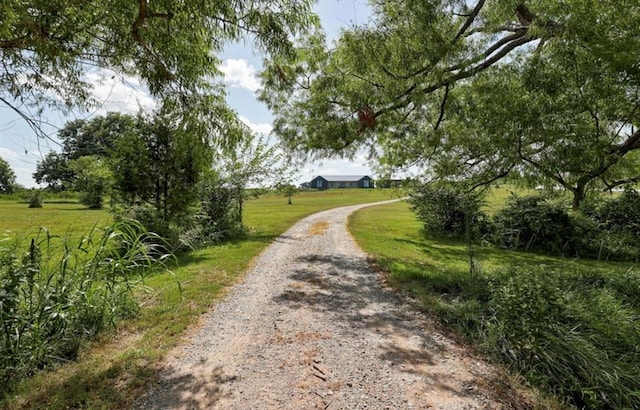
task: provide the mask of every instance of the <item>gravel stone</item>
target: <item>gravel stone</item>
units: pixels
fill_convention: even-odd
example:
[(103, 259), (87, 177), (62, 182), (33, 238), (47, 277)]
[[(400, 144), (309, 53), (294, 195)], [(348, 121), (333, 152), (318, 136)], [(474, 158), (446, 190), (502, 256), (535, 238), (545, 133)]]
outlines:
[(492, 401), (486, 387), (494, 372), (490, 366), (467, 353), (465, 349), (436, 331), (432, 322), (414, 309), (406, 299), (381, 284), (381, 276), (368, 263), (366, 254), (357, 246), (346, 228), (347, 216), (355, 210), (376, 204), (365, 204), (324, 211), (303, 219), (274, 241), (259, 257), (243, 282), (236, 287), (204, 317), (199, 328), (191, 332), (190, 339), (170, 353), (161, 373), (161, 381), (149, 389), (135, 406), (141, 409), (424, 409), (501, 409), (501, 404)]

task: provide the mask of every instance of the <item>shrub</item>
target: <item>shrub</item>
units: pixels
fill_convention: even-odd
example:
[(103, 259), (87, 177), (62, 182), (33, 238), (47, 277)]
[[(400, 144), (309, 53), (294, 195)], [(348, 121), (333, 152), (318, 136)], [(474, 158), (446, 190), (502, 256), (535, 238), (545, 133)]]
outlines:
[(436, 187), (431, 184), (425, 184), (415, 188), (410, 195), (409, 202), (418, 219), (424, 223), (425, 232), (432, 234), (448, 236), (458, 238), (465, 238), (469, 232), (470, 239), (476, 239), (487, 230), (488, 220), (480, 211), (482, 203), (480, 198), (474, 193), (466, 193), (461, 189), (454, 186), (444, 187)]
[(79, 193), (79, 202), (84, 205), (91, 209), (101, 209), (103, 206), (103, 192), (99, 190), (93, 190), (89, 191), (84, 191)]
[[(51, 235), (42, 229), (25, 250), (17, 240), (8, 246), (6, 241), (0, 248), (0, 339), (0, 395), (10, 389), (11, 384), (45, 367), (75, 358), (83, 341), (90, 339), (106, 327), (114, 326), (118, 319), (130, 316), (136, 312), (137, 306), (133, 298), (132, 291), (135, 285), (134, 274), (142, 274), (155, 264), (141, 238), (115, 225), (101, 232), (95, 230), (75, 243)], [(116, 252), (121, 242), (128, 242), (128, 252), (121, 253)]]
[(626, 189), (619, 197), (605, 201), (598, 207), (594, 213), (594, 218), (604, 225), (605, 228), (612, 231), (627, 233), (640, 240), (640, 194), (634, 190)]
[(574, 235), (576, 246), (582, 251), (579, 255), (608, 260), (640, 260), (640, 196), (636, 191), (628, 190), (617, 198), (611, 199), (591, 198), (583, 203), (581, 209), (583, 216), (576, 215), (572, 217), (575, 231)]
[(28, 201), (29, 205), (27, 206), (30, 208), (42, 208), (43, 206), (43, 199), (39, 191), (33, 191), (29, 194)]
[[(115, 220), (134, 234), (143, 237), (146, 244), (154, 249), (159, 249), (159, 254), (172, 253), (177, 252), (184, 247), (180, 240), (180, 235), (186, 228), (174, 226), (169, 222), (163, 219), (158, 210), (153, 206), (149, 204), (135, 205), (122, 210), (117, 210), (115, 214)], [(190, 226), (188, 221), (185, 220), (185, 225)], [(129, 251), (122, 248), (121, 251)], [(125, 246), (126, 242), (121, 245)]]
[(218, 243), (222, 241), (240, 237), (243, 233), (243, 228), (238, 213), (237, 202), (235, 196), (234, 191), (225, 186), (224, 180), (211, 176), (200, 183), (198, 189), (200, 202), (200, 206), (196, 216), (199, 236), (200, 241), (205, 244)]
[(549, 201), (544, 196), (534, 196), (520, 197), (512, 196), (507, 201), (506, 205), (495, 215), (493, 240), (500, 247), (523, 250), (537, 250), (557, 254), (571, 249), (572, 245), (570, 241), (573, 236), (573, 229), (569, 215), (563, 206)]

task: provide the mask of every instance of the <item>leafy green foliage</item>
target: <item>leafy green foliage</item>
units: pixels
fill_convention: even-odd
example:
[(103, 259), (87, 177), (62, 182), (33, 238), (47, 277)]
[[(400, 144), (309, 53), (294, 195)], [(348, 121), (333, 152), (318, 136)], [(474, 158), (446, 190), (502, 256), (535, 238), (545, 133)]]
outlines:
[(287, 199), (287, 204), (292, 205), (293, 203), (291, 198), (299, 192), (298, 188), (288, 180), (284, 180), (276, 183), (275, 188), (277, 191), (282, 193)]
[(575, 234), (575, 244), (585, 252), (579, 254), (599, 259), (612, 260), (640, 260), (640, 214), (637, 207), (640, 206), (640, 197), (636, 191), (626, 190), (619, 197), (605, 199), (600, 197), (589, 198), (582, 205), (582, 214), (577, 214), (572, 216)]
[(28, 199), (28, 207), (31, 208), (42, 208), (43, 206), (43, 200), (42, 196), (39, 191), (35, 190), (34, 190), (30, 192)]
[(594, 212), (593, 217), (605, 226), (606, 229), (618, 232), (629, 234), (640, 241), (640, 194), (634, 190), (626, 189), (619, 197), (605, 201)]
[(363, 148), (384, 172), (414, 165), (443, 180), (468, 180), (470, 186), (482, 186), (511, 175), (535, 186), (563, 187), (574, 195), (573, 207), (576, 211), (588, 191), (605, 186), (612, 187), (637, 182), (640, 178), (640, 103), (639, 98), (640, 72), (632, 56), (640, 51), (634, 28), (640, 25), (640, 11), (633, 0), (606, 0), (590, 7), (588, 2), (542, 0), (533, 2), (493, 1), (443, 1), (401, 2), (378, 0), (372, 2), (373, 18), (369, 23), (343, 31), (334, 45), (326, 46), (322, 33), (301, 41), (294, 57), (273, 59), (263, 74), (265, 89), (261, 96), (275, 113), (274, 129), (290, 150), (304, 156), (310, 151), (319, 156), (353, 155)]
[(640, 172), (640, 165), (636, 142), (638, 138), (632, 125), (637, 124), (638, 118), (635, 114), (638, 99), (628, 93), (635, 92), (626, 80), (621, 79), (605, 65), (598, 64), (594, 57), (579, 51), (571, 51), (559, 46), (545, 51), (532, 60), (497, 69), (478, 75), (473, 82), (456, 88), (451, 94), (449, 100), (450, 112), (441, 132), (446, 136), (439, 152), (429, 158), (430, 165), (441, 177), (450, 176), (469, 179), (479, 185), (510, 175), (526, 182), (529, 186), (562, 187), (573, 194), (573, 209), (577, 210), (588, 192), (596, 189), (633, 183)]
[(33, 176), (34, 180), (39, 184), (47, 184), (47, 188), (52, 191), (57, 192), (71, 189), (75, 178), (75, 173), (69, 169), (65, 155), (53, 151), (48, 153), (45, 157), (36, 164), (36, 170)]
[(109, 192), (111, 185), (111, 174), (108, 168), (100, 157), (94, 156), (84, 156), (73, 160), (69, 161), (69, 169), (75, 173), (76, 177), (74, 181), (74, 189), (80, 192), (79, 201), (91, 209), (101, 209), (103, 205), (103, 197)]
[(342, 150), (352, 153), (354, 148), (374, 141), (389, 155), (395, 149), (408, 154), (423, 155), (431, 133), (439, 121), (442, 101), (450, 85), (489, 68), (511, 51), (544, 36), (554, 37), (557, 31), (551, 26), (543, 28), (535, 23), (526, 26), (516, 21), (516, 6), (503, 2), (478, 2), (473, 6), (463, 2), (434, 1), (414, 2), (397, 2), (382, 0), (372, 2), (373, 16), (371, 23), (343, 31), (334, 46), (328, 47), (321, 33), (301, 41), (294, 57), (274, 59), (264, 72), (266, 88), (262, 97), (276, 113), (275, 129), (292, 150), (311, 149), (325, 155)]
[(572, 225), (568, 213), (561, 204), (549, 201), (542, 195), (519, 197), (515, 195), (508, 199), (505, 205), (495, 216), (495, 241), (500, 246), (513, 249), (544, 251), (553, 254), (561, 254), (566, 249), (568, 242), (573, 236)]
[(67, 122), (57, 133), (57, 138), (61, 141), (62, 149), (60, 153), (53, 151), (47, 154), (44, 159), (38, 162), (36, 171), (33, 175), (37, 183), (47, 183), (49, 189), (56, 191), (68, 189), (73, 189), (77, 178), (77, 172), (71, 165), (71, 161), (77, 160), (83, 157), (91, 157), (104, 160), (110, 156), (118, 139), (130, 137), (138, 132), (138, 125), (135, 118), (131, 115), (114, 112), (110, 112), (105, 115), (86, 120), (80, 119)]
[(615, 290), (631, 281), (631, 293), (638, 296), (640, 276), (630, 273), (619, 278), (586, 271), (564, 272), (546, 268), (520, 268), (512, 267), (497, 276), (491, 288), (491, 296), (487, 308), (491, 315), (486, 328), (486, 347), (515, 370), (524, 374), (532, 382), (569, 399), (576, 407), (589, 409), (632, 408), (640, 406), (640, 397), (637, 390), (639, 352), (638, 329), (634, 323), (639, 307), (623, 303), (627, 296)]
[(119, 200), (130, 206), (147, 203), (155, 207), (158, 217), (169, 223), (176, 221), (185, 216), (188, 207), (195, 202), (196, 196), (194, 188), (201, 173), (211, 165), (212, 152), (207, 140), (196, 134), (184, 129), (184, 118), (177, 112), (160, 110), (150, 118), (139, 117), (137, 133), (120, 136), (115, 143), (115, 147), (110, 159), (111, 171), (114, 176), (114, 187)]
[(223, 177), (229, 189), (233, 191), (232, 195), (236, 203), (238, 223), (242, 225), (242, 220), (245, 201), (252, 196), (257, 196), (270, 187), (274, 187), (280, 182), (287, 179), (292, 172), (290, 165), (283, 154), (276, 145), (271, 144), (268, 138), (247, 134), (234, 150), (219, 158)]
[(288, 53), (291, 48), (288, 38), (299, 35), (318, 22), (311, 12), (312, 1), (304, 0), (286, 0), (276, 4), (255, 0), (230, 3), (226, 1), (185, 1), (159, 0), (154, 2), (121, 0), (87, 1), (70, 7), (65, 0), (21, 0), (12, 2), (10, 8), (3, 7), (3, 17), (0, 27), (0, 57), (5, 63), (0, 70), (0, 103), (22, 114), (34, 129), (39, 130), (38, 122), (23, 108), (23, 104), (41, 106), (50, 105), (63, 110), (72, 107), (87, 107), (94, 103), (90, 96), (91, 85), (85, 75), (96, 67), (103, 69), (105, 74), (140, 77), (154, 96), (163, 96), (172, 92), (178, 92), (187, 99), (195, 95), (203, 96), (220, 91), (210, 80), (218, 75), (219, 60), (214, 56), (228, 43), (243, 40), (252, 40), (261, 49), (274, 54)]
[(216, 244), (226, 240), (239, 238), (243, 233), (243, 227), (242, 222), (239, 217), (238, 200), (233, 196), (237, 194), (237, 190), (232, 189), (223, 178), (213, 173), (209, 173), (198, 186), (200, 205), (196, 217), (198, 233), (198, 240), (205, 244)]
[(409, 202), (418, 219), (423, 221), (426, 235), (442, 235), (465, 239), (469, 233), (471, 239), (477, 239), (486, 230), (481, 226), (486, 222), (486, 218), (480, 211), (482, 203), (481, 199), (477, 194), (465, 192), (459, 188), (453, 187), (435, 186), (431, 184), (424, 184), (417, 187), (411, 192)]
[(14, 190), (16, 182), (16, 177), (15, 173), (11, 168), (7, 161), (0, 157), (0, 194), (11, 194)]
[(114, 143), (114, 148), (108, 159), (110, 171), (113, 176), (113, 197), (120, 206), (119, 212), (127, 218), (138, 220), (151, 231), (167, 239), (174, 248), (182, 246), (180, 239), (182, 233), (193, 227), (194, 219), (194, 208), (197, 204), (198, 198), (196, 187), (202, 175), (211, 165), (213, 151), (208, 139), (197, 132), (192, 130), (181, 112), (162, 107), (150, 117), (139, 116), (136, 124), (137, 132), (120, 135)]
[[(75, 358), (83, 341), (90, 339), (107, 327), (113, 326), (118, 319), (136, 314), (137, 306), (132, 297), (136, 275), (141, 275), (155, 264), (146, 245), (142, 244), (142, 238), (118, 225), (101, 231), (93, 230), (76, 242), (52, 236), (48, 231), (41, 230), (26, 249), (17, 241), (10, 242), (4, 241), (0, 246), (0, 326), (2, 330), (0, 337), (0, 378), (2, 385), (0, 393), (4, 393), (16, 382), (40, 369)], [(119, 253), (123, 243), (127, 243), (126, 252)]]

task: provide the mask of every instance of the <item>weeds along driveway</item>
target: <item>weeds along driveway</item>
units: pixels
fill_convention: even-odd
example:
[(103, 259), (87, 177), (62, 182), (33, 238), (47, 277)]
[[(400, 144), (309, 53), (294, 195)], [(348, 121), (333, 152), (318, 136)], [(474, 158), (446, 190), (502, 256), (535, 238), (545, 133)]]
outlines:
[(240, 284), (206, 316), (183, 345), (172, 351), (161, 373), (161, 380), (138, 401), (137, 408), (301, 409), (486, 409), (503, 408), (500, 404), (491, 400), (492, 369), (434, 330), (433, 325), (399, 296), (382, 286), (379, 274), (369, 266), (366, 255), (357, 246), (346, 228), (347, 216), (354, 211), (374, 204), (363, 204), (321, 212), (301, 220), (266, 249)]

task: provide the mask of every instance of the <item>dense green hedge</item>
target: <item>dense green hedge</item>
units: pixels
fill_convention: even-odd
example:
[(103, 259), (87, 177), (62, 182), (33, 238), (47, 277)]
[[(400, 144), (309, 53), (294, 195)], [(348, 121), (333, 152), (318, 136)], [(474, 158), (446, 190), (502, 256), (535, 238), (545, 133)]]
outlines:
[(434, 187), (428, 184), (419, 187), (411, 194), (410, 203), (419, 220), (423, 221), (425, 234), (458, 238), (481, 239), (502, 248), (541, 252), (545, 254), (606, 260), (640, 260), (640, 194), (630, 189), (615, 199), (588, 201), (583, 212), (569, 213), (565, 204), (541, 195), (535, 195), (522, 197), (512, 196), (492, 218), (481, 211), (482, 201), (477, 195), (466, 193), (455, 187)]

